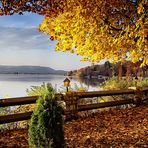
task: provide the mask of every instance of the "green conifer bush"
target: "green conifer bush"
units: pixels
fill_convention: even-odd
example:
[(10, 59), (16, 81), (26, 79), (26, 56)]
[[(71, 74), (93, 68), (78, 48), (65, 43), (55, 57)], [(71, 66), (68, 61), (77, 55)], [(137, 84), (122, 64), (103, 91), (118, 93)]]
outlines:
[(62, 114), (63, 110), (61, 106), (59, 104), (54, 94), (53, 89), (51, 89), (51, 86), (47, 86), (49, 87), (48, 91), (49, 90), (48, 94), (46, 94), (38, 99), (37, 104), (37, 108), (34, 112), (32, 116), (31, 121), (29, 128), (29, 143), (30, 147), (35, 148), (64, 148), (64, 143), (65, 145), (64, 138), (63, 122), (63, 118)]

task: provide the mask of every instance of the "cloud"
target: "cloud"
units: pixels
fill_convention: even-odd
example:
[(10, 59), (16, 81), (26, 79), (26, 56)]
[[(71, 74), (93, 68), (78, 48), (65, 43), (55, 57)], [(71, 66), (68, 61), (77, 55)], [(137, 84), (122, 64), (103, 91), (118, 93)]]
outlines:
[(49, 40), (47, 36), (40, 32), (38, 32), (37, 28), (31, 27), (26, 28), (8, 27), (0, 27), (0, 38), (1, 36), (0, 43), (0, 50), (39, 50), (50, 49), (55, 47), (55, 43), (54, 42)]
[(24, 13), (24, 15), (20, 15), (16, 14), (9, 16), (0, 16), (0, 26), (11, 27), (17, 27), (21, 28), (34, 26), (38, 27), (38, 25), (42, 22), (43, 18), (43, 16), (37, 14), (31, 13)]
[(0, 64), (5, 65), (33, 65), (48, 66), (57, 69), (61, 69), (68, 70), (75, 69), (79, 68), (83, 66), (90, 65), (87, 63), (80, 63), (80, 57), (66, 53), (62, 52), (54, 52), (54, 50), (56, 42), (48, 40), (47, 36), (40, 32), (38, 32), (37, 28), (42, 21), (44, 17), (36, 14), (28, 13), (24, 13), (24, 15), (20, 15), (22, 16), (16, 14), (11, 16), (1, 16), (0, 19)]

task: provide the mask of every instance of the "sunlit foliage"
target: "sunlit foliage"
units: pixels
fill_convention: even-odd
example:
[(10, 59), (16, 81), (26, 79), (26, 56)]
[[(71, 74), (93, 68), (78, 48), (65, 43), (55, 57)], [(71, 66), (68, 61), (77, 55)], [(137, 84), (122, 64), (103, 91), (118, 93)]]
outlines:
[(83, 60), (89, 61), (94, 63), (99, 61), (104, 58), (113, 62), (121, 61), (126, 60), (130, 60), (135, 63), (141, 61), (141, 66), (148, 65), (148, 59), (147, 55), (148, 51), (147, 44), (147, 38), (146, 36), (148, 31), (147, 24), (148, 20), (146, 16), (146, 11), (143, 6), (143, 5), (147, 4), (143, 1), (138, 5), (138, 9), (131, 2), (127, 1), (119, 1), (121, 0), (115, 2), (110, 0), (104, 1), (93, 0), (89, 1), (75, 1), (75, 5), (71, 3), (66, 4), (69, 9), (67, 9), (63, 12), (55, 17), (46, 16), (43, 22), (40, 26), (40, 30), (51, 36), (50, 40), (57, 40), (58, 42), (55, 50), (69, 51), (83, 57)]
[(20, 15), (24, 13), (25, 11), (37, 13), (43, 15), (46, 13), (49, 13), (54, 14), (56, 12), (62, 11), (62, 9), (61, 5), (63, 2), (63, 0), (1, 0), (0, 3), (0, 15), (11, 15), (15, 13), (19, 13)]
[(147, 38), (148, 30), (148, 20), (147, 16), (148, 0), (19, 0), (21, 1), (14, 0), (13, 2), (9, 0), (2, 0), (1, 14), (12, 15), (10, 14), (19, 13), (21, 14), (25, 11), (29, 11), (41, 14), (45, 16), (45, 18), (39, 28), (39, 30), (44, 32), (49, 35), (51, 40), (56, 40), (57, 42), (56, 50), (64, 51), (69, 51), (75, 54), (82, 56), (82, 60), (91, 61), (89, 62), (96, 63), (102, 59), (106, 59), (113, 62), (129, 60), (135, 63), (141, 61), (141, 66), (148, 65), (148, 46), (148, 36)]

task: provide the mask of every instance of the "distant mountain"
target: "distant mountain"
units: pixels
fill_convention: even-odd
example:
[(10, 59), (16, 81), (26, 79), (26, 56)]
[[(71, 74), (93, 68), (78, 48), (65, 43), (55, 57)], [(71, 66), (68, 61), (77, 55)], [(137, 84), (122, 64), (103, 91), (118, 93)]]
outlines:
[(62, 75), (66, 74), (66, 71), (60, 70), (55, 70), (49, 67), (35, 66), (8, 66), (0, 65), (0, 74), (60, 74)]

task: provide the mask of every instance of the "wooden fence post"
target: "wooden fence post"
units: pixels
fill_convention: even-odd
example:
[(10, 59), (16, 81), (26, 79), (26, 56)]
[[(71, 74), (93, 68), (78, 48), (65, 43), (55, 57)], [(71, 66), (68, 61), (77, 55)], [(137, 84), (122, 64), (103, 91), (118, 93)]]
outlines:
[(65, 115), (66, 113), (66, 118), (76, 118), (78, 114), (78, 97), (75, 92), (71, 92), (69, 93), (70, 92), (66, 93), (65, 97), (64, 95), (64, 100), (66, 104), (66, 108)]
[(140, 88), (136, 88), (135, 92), (134, 101), (135, 105), (137, 106), (141, 105), (143, 96), (142, 90)]

